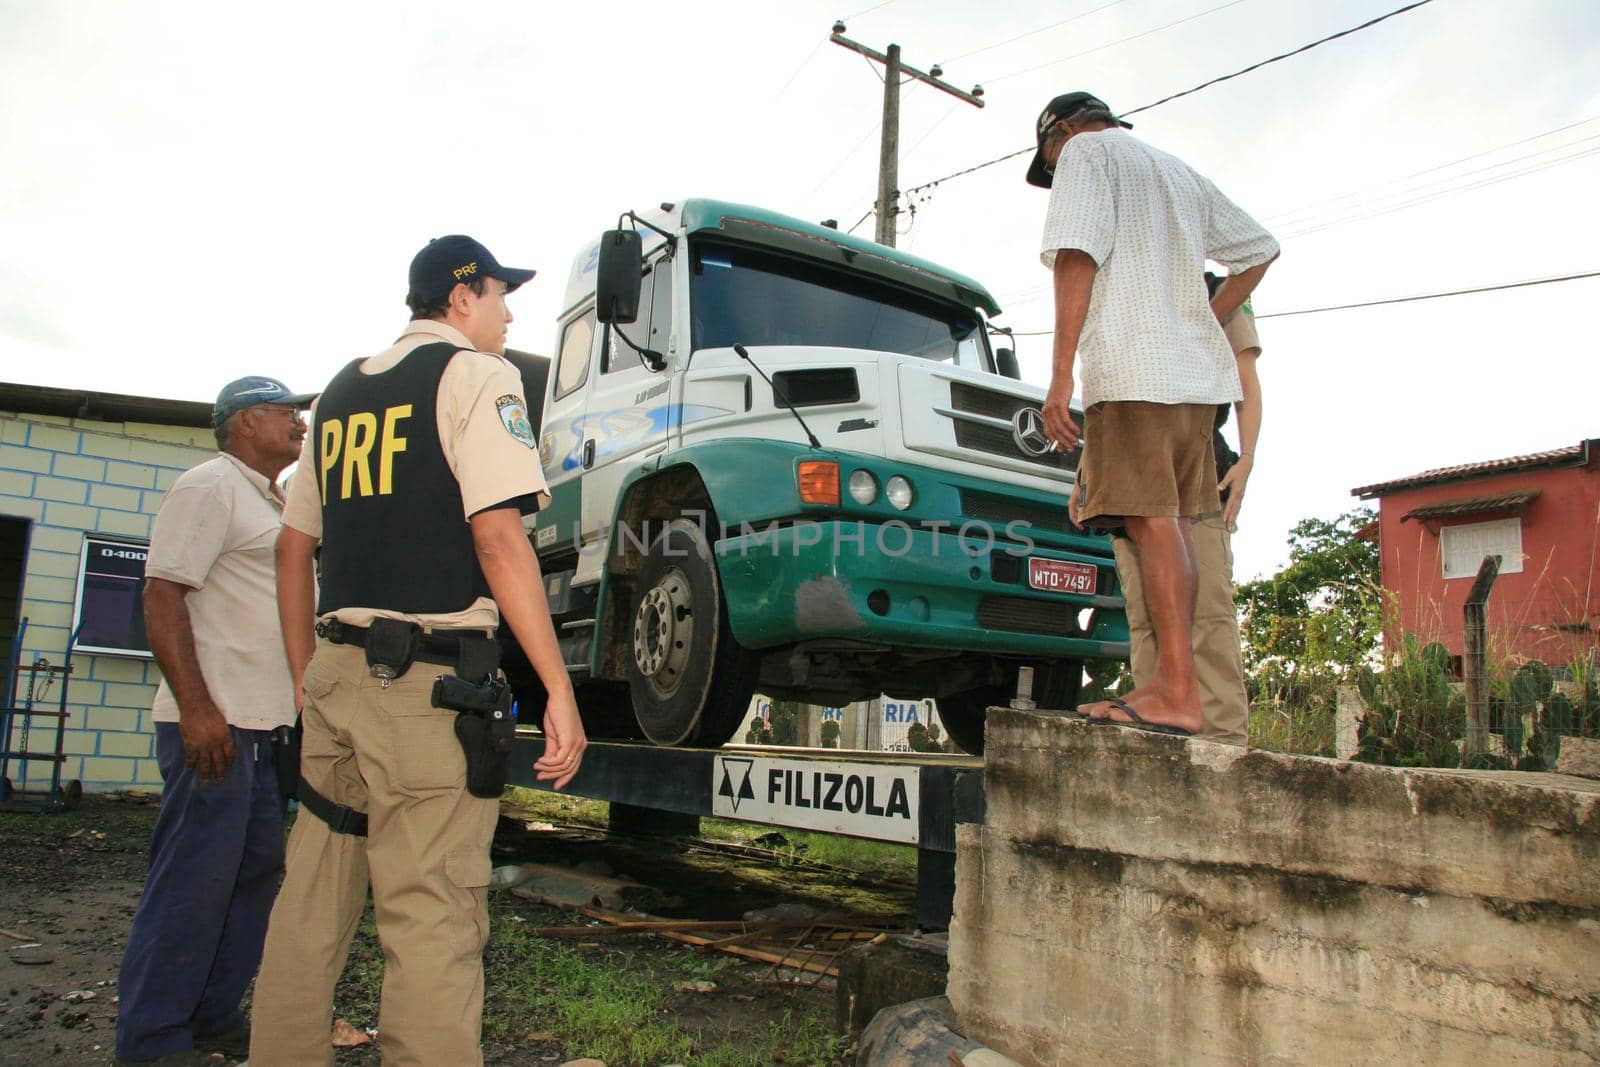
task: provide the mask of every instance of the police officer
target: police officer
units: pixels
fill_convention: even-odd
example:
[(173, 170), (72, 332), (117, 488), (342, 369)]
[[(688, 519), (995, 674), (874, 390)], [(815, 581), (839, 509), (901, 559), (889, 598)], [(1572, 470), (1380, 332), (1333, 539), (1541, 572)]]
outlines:
[[(408, 301), (413, 320), (393, 347), (345, 367), (322, 393), (290, 493), (277, 546), (279, 611), (304, 728), (299, 815), (288, 842), (287, 871), (272, 917), (254, 1001), (250, 1063), (262, 1067), (331, 1064), (331, 1001), (370, 883), (386, 964), (379, 1021), (386, 1065), (481, 1065), (482, 953), (488, 934), (489, 847), (498, 812), (494, 784), (483, 790), (480, 740), (489, 716), (505, 715), (492, 636), (503, 617), (549, 693), (543, 724), (547, 744), (536, 774), (559, 789), (577, 773), (586, 742), (522, 516), (549, 500), (517, 370), (504, 357), (508, 295), (535, 273), (501, 266), (481, 243), (460, 235), (434, 239), (411, 262)], [(321, 543), (321, 595), (313, 611), (313, 557)]]

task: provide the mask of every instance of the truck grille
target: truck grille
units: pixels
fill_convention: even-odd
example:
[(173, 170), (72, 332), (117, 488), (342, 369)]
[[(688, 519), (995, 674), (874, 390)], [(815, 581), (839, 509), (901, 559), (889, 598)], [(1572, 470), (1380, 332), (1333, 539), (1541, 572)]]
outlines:
[(985, 521), (998, 530), (1002, 530), (1012, 522), (1022, 523), (1029, 527), (1064, 533), (1075, 532), (1069, 519), (1065, 494), (1057, 507), (1046, 506), (973, 490), (963, 490), (960, 498), (964, 514)]
[(1030, 455), (1017, 446), (1012, 434), (1011, 420), (1020, 409), (1035, 406), (1029, 399), (953, 381), (951, 387), (952, 410), (948, 413), (954, 422), (955, 440), (958, 446), (982, 452), (1016, 458), (1053, 470), (1075, 470), (1081, 453), (1077, 451), (1065, 454), (1051, 452), (1040, 456)]
[(1016, 597), (989, 595), (980, 600), (977, 615), (978, 624), (986, 629), (1042, 635), (1067, 636), (1080, 636), (1077, 617), (1082, 606), (1064, 602), (1045, 601)]

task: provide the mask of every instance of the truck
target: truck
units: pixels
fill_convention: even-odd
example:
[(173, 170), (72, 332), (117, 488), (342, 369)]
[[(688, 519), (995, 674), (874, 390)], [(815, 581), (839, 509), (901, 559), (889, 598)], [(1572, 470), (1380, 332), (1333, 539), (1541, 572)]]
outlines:
[[(1041, 430), (1042, 389), (1021, 382), (1013, 350), (991, 347), (988, 320), (1000, 307), (980, 283), (924, 259), (769, 210), (709, 199), (692, 199), (629, 212), (574, 258), (536, 419), (540, 457), (552, 496), (531, 530), (561, 648), (591, 737), (647, 740), (661, 746), (722, 746), (741, 726), (754, 693), (833, 706), (878, 695), (935, 699), (950, 737), (969, 752), (981, 752), (985, 710), (1011, 699), (1021, 666), (1034, 668), (1034, 698), (1043, 706), (1072, 707), (1088, 665), (1127, 658), (1127, 628), (1109, 541), (1073, 527), (1066, 508), (1078, 455), (1055, 451)], [(542, 691), (525, 664), (507, 665), (526, 721), (541, 706)]]

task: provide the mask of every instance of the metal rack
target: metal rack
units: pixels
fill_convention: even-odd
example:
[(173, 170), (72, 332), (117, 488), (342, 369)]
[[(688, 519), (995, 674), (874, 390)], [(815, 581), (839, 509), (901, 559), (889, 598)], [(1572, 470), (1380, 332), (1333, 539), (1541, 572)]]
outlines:
[[(5, 705), (0, 706), (0, 810), (51, 813), (75, 809), (82, 796), (81, 782), (73, 779), (62, 785), (62, 767), (65, 761), (64, 740), (69, 685), (73, 670), (70, 639), (64, 664), (56, 665), (40, 655), (25, 663), (21, 658), (28, 620), (23, 618), (12, 644), (6, 667)], [(35, 751), (31, 745), (34, 723), (38, 719), (53, 721), (54, 737), (53, 751)], [(29, 764), (42, 762), (50, 765), (49, 787), (30, 783)], [(59, 695), (53, 708), (47, 705), (50, 689), (59, 683)], [(11, 775), (13, 762), (21, 773), (15, 783)], [(18, 691), (26, 679), (26, 695), (19, 697)]]

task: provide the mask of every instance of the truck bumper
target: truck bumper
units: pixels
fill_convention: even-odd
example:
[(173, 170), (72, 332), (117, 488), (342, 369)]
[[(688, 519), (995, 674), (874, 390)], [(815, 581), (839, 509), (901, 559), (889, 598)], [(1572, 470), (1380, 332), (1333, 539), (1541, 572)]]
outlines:
[[(732, 631), (744, 647), (763, 648), (827, 638), (855, 640), (887, 646), (1075, 659), (1127, 659), (1129, 634), (1111, 558), (1003, 541), (991, 543), (900, 523), (879, 523), (851, 518), (774, 526), (718, 540), (715, 548)], [(1027, 586), (1027, 558), (1075, 561), (1095, 567), (1099, 577), (1094, 594), (1043, 592)]]

